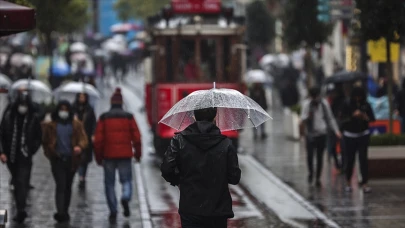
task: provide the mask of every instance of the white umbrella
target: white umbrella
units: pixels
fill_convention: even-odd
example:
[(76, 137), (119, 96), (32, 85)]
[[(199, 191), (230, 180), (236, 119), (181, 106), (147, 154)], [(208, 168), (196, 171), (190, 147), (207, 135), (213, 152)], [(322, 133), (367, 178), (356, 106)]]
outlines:
[(70, 48), (69, 48), (71, 52), (86, 52), (87, 48), (87, 47), (84, 43), (80, 42), (76, 42), (72, 44), (71, 44)]
[(49, 100), (52, 96), (52, 92), (50, 88), (44, 83), (38, 80), (30, 79), (20, 79), (13, 84), (12, 83), (10, 92), (12, 97), (13, 97), (17, 94), (16, 92), (21, 89), (25, 89), (29, 90), (32, 96), (33, 101), (38, 102), (36, 103), (48, 102)]
[(32, 56), (30, 55), (24, 55), (22, 58), (21, 63), (22, 61), (22, 64), (30, 66), (33, 66), (34, 64), (34, 60)]
[(172, 107), (159, 122), (178, 130), (182, 130), (191, 124), (195, 122), (194, 115), (194, 111), (197, 110), (216, 107), (217, 109), (216, 124), (222, 131), (236, 130), (251, 127), (256, 127), (260, 125), (271, 118), (267, 112), (258, 104), (250, 98), (233, 89), (215, 89), (215, 85), (213, 90), (202, 90), (196, 91), (181, 100)]
[(279, 54), (277, 57), (277, 64), (281, 67), (285, 67), (289, 66), (290, 62), (290, 57), (286, 54)]
[(103, 48), (108, 51), (115, 52), (120, 52), (126, 50), (125, 45), (118, 43), (112, 40), (109, 40), (103, 44)]
[(23, 63), (23, 59), (25, 55), (25, 54), (20, 53), (16, 53), (12, 55), (10, 61), (11, 65), (18, 67), (22, 65)]
[(247, 72), (245, 76), (245, 81), (249, 83), (264, 83), (268, 81), (268, 78), (266, 74), (263, 70), (251, 70)]
[(267, 66), (271, 64), (276, 62), (277, 61), (277, 57), (275, 55), (271, 54), (267, 54), (265, 55), (261, 58), (259, 62), (260, 66), (264, 69)]
[(133, 29), (133, 25), (129, 23), (125, 23), (121, 24), (115, 24), (110, 28), (111, 32), (115, 33), (126, 32), (131, 31)]
[(54, 94), (58, 96), (63, 95), (69, 94), (73, 94), (75, 95), (78, 93), (83, 93), (83, 92), (87, 93), (90, 97), (99, 98), (100, 96), (100, 94), (98, 90), (92, 85), (87, 83), (79, 82), (69, 82), (67, 83), (62, 85), (55, 90)]
[(12, 85), (12, 81), (5, 75), (0, 73), (0, 88), (8, 88)]
[(72, 54), (70, 58), (72, 62), (73, 61), (85, 61), (90, 57), (85, 53), (76, 53)]
[(140, 31), (142, 32), (138, 32), (135, 37), (137, 39), (141, 40), (145, 40), (147, 37), (148, 36), (146, 32), (144, 31)]

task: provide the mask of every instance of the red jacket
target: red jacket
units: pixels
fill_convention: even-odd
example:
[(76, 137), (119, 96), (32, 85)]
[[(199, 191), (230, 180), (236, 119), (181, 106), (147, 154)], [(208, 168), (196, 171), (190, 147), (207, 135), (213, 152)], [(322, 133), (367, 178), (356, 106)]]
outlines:
[[(132, 114), (126, 112), (119, 108), (114, 108), (103, 114), (100, 118), (97, 124), (94, 141), (94, 150), (97, 163), (100, 164), (105, 159), (111, 159), (132, 158), (132, 156), (138, 159), (141, 157), (141, 136), (134, 118)], [(135, 153), (134, 155), (133, 148), (135, 148)]]

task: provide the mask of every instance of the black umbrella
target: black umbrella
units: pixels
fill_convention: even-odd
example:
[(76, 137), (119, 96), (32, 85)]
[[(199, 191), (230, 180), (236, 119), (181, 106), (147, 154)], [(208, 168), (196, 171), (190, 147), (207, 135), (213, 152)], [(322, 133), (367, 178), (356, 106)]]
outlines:
[(359, 80), (363, 80), (367, 79), (367, 75), (361, 72), (354, 72), (342, 71), (335, 74), (330, 77), (327, 77), (324, 81), (325, 84), (341, 83), (348, 82), (353, 82)]

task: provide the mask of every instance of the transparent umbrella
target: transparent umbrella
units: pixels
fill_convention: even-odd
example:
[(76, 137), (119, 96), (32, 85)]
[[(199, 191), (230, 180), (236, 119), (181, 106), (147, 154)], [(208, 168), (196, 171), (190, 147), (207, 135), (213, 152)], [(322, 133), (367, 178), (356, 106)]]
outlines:
[(258, 104), (250, 98), (233, 89), (216, 89), (214, 85), (214, 88), (210, 90), (202, 90), (196, 91), (181, 100), (172, 107), (158, 123), (162, 123), (179, 131), (183, 130), (195, 121), (194, 116), (194, 110), (216, 107), (217, 111), (216, 124), (223, 131), (229, 131), (252, 127), (257, 127), (271, 118), (267, 112)]
[(5, 75), (0, 73), (0, 88), (8, 88), (12, 85), (12, 81)]
[(96, 88), (92, 85), (87, 83), (81, 82), (69, 82), (67, 83), (62, 85), (55, 90), (54, 94), (67, 94), (65, 93), (75, 94), (84, 92), (88, 94), (90, 96), (95, 98), (99, 98), (100, 96), (100, 94)]
[(29, 90), (32, 96), (33, 100), (34, 101), (38, 103), (43, 103), (43, 102), (47, 103), (51, 100), (52, 96), (52, 92), (48, 85), (38, 80), (30, 79), (19, 79), (21, 80), (17, 80), (14, 84), (12, 84), (10, 92), (13, 99), (17, 93), (17, 91), (21, 89), (28, 90)]

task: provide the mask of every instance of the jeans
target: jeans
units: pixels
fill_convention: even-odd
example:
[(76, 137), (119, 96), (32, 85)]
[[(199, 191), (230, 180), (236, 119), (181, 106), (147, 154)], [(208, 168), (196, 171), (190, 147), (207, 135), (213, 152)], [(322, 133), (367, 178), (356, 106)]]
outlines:
[(11, 173), (12, 177), (12, 183), (14, 187), (14, 196), (16, 203), (16, 207), (18, 212), (22, 212), (25, 211), (28, 194), (30, 186), (30, 179), (32, 167), (32, 163), (31, 161), (27, 161), (23, 162), (16, 161), (16, 163), (12, 164), (8, 163), (8, 167)]
[(181, 220), (182, 228), (226, 228), (227, 226), (227, 217), (212, 217), (198, 216), (192, 215), (180, 214)]
[(88, 165), (88, 163), (84, 163), (80, 165), (78, 169), (78, 173), (79, 177), (85, 178), (87, 173)]
[(313, 175), (313, 161), (314, 153), (316, 150), (316, 158), (317, 162), (316, 173), (316, 177), (317, 181), (320, 179), (322, 171), (323, 163), (323, 155), (326, 145), (326, 135), (320, 135), (322, 136), (311, 137), (307, 137), (306, 139), (307, 159), (307, 163), (310, 177), (314, 176)]
[(116, 170), (118, 170), (120, 182), (122, 186), (122, 195), (121, 200), (126, 201), (130, 201), (132, 194), (132, 159), (105, 159), (104, 162), (104, 171), (105, 191), (108, 205), (111, 213), (113, 214), (117, 213), (117, 201), (115, 191), (115, 178)]
[(68, 210), (70, 205), (71, 197), (71, 192), (72, 184), (74, 177), (75, 173), (72, 167), (72, 158), (66, 158), (63, 159), (59, 158), (55, 158), (51, 160), (51, 166), (52, 172), (56, 185), (56, 190), (55, 199), (57, 211), (60, 215), (68, 214)]
[(335, 134), (334, 132), (329, 132), (328, 135), (328, 141), (327, 139), (328, 144), (328, 148), (329, 156), (332, 156), (333, 160), (334, 160), (335, 166), (338, 169), (342, 168), (341, 167), (341, 165), (338, 159), (337, 154), (337, 145), (338, 139)]
[(368, 148), (370, 136), (368, 135), (367, 135), (355, 138), (344, 137), (346, 150), (347, 154), (347, 162), (346, 179), (349, 183), (351, 180), (355, 163), (355, 158), (356, 152), (358, 152), (360, 168), (360, 170), (362, 178), (361, 184), (367, 184), (368, 180)]

